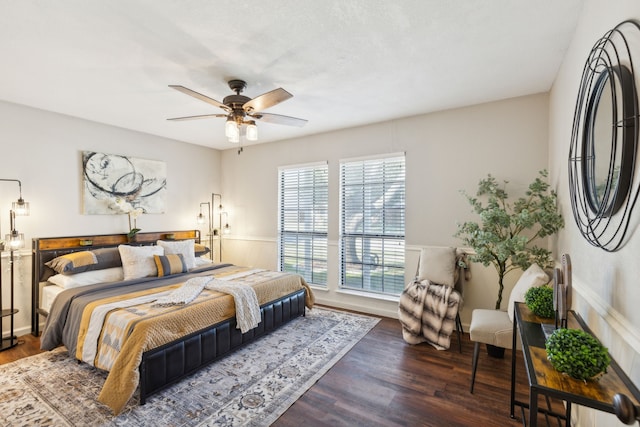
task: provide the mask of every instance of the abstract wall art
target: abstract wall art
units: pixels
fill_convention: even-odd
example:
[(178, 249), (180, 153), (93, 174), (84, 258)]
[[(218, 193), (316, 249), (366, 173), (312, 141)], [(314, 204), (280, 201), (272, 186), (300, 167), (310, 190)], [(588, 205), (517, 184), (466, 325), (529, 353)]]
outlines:
[[(83, 151), (82, 156), (83, 190), (83, 214), (122, 214), (134, 209), (139, 210), (146, 214), (157, 213), (164, 213), (165, 209), (166, 187), (166, 162), (90, 151)], [(131, 209), (123, 210), (123, 205)]]

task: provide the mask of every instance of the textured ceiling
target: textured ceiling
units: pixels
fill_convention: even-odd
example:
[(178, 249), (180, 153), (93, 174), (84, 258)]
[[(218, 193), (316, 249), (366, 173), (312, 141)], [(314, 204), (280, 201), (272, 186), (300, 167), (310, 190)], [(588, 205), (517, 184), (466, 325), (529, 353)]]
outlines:
[(272, 0), (268, 1), (170, 0), (20, 0), (0, 0), (0, 100), (16, 103), (187, 142), (222, 149), (233, 148), (224, 136), (224, 118), (171, 122), (166, 118), (223, 112), (222, 110), (169, 88), (170, 84), (185, 86), (220, 101), (231, 92), (226, 81), (236, 77), (249, 83), (244, 95), (253, 97), (281, 86), (295, 96), (265, 111), (310, 120), (301, 128), (259, 122), (260, 142), (279, 140), (441, 110), (548, 91), (570, 43), (584, 0), (455, 0)]

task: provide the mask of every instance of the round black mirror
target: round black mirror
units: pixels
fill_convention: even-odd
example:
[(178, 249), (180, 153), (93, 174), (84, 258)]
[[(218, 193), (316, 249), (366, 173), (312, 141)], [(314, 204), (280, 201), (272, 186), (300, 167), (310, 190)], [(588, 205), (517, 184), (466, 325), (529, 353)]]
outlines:
[[(615, 214), (624, 203), (628, 196), (632, 174), (633, 158), (635, 147), (635, 118), (633, 114), (637, 110), (635, 92), (631, 72), (627, 67), (620, 65), (602, 70), (595, 83), (586, 108), (582, 147), (583, 155), (583, 183), (589, 207), (594, 214), (603, 217)], [(632, 123), (627, 123), (630, 117)]]
[(574, 218), (580, 232), (590, 244), (611, 252), (617, 250), (626, 242), (632, 213), (640, 191), (640, 184), (634, 176), (640, 124), (634, 66), (640, 59), (634, 57), (640, 51), (631, 44), (640, 40), (640, 23), (630, 20), (621, 23), (597, 40), (587, 58), (578, 90), (569, 153), (569, 168), (568, 173), (571, 204)]

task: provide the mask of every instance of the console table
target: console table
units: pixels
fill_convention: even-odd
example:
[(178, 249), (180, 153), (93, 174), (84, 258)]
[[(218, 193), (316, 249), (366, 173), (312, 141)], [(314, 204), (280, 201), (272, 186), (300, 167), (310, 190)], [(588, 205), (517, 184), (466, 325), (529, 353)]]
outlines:
[[(515, 303), (513, 342), (512, 348), (516, 349), (516, 341), (519, 332), (521, 342), (525, 368), (528, 376), (529, 384), (529, 403), (515, 400), (516, 353), (512, 350), (510, 417), (515, 418), (515, 406), (529, 409), (529, 421), (527, 425), (523, 410), (523, 425), (537, 426), (538, 411), (543, 412), (552, 417), (564, 421), (566, 426), (570, 426), (572, 402), (573, 403), (614, 414), (613, 397), (618, 393), (625, 393), (636, 406), (640, 400), (640, 393), (613, 359), (607, 373), (601, 376), (599, 380), (586, 382), (574, 379), (557, 371), (547, 359), (545, 347), (545, 337), (541, 324), (555, 324), (554, 319), (544, 319), (533, 314), (524, 303)], [(559, 413), (538, 407), (538, 399), (540, 395), (565, 401), (565, 413)], [(574, 329), (582, 329), (590, 333), (589, 329), (577, 313), (570, 311), (568, 317), (568, 327)]]

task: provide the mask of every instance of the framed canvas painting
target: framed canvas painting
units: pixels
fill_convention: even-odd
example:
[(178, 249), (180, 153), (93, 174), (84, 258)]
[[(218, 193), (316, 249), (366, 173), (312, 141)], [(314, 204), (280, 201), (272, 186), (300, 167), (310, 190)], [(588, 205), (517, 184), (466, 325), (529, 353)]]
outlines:
[(89, 151), (83, 151), (82, 156), (83, 188), (83, 214), (122, 214), (133, 210), (137, 210), (147, 214), (156, 213), (164, 213), (165, 209), (166, 187), (166, 164), (162, 161), (143, 159), (120, 155), (108, 154)]

